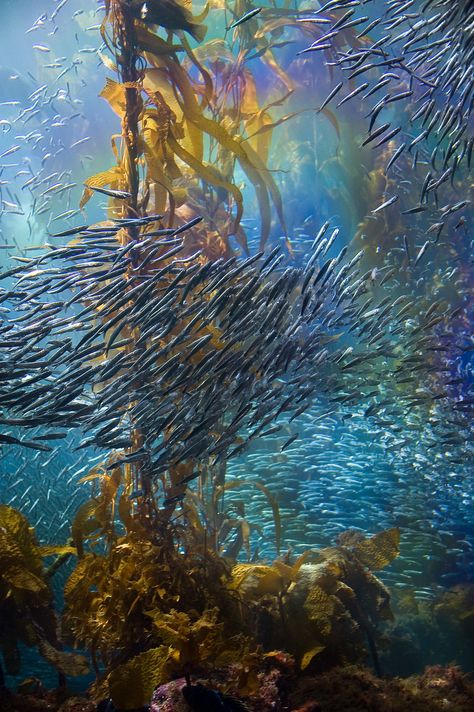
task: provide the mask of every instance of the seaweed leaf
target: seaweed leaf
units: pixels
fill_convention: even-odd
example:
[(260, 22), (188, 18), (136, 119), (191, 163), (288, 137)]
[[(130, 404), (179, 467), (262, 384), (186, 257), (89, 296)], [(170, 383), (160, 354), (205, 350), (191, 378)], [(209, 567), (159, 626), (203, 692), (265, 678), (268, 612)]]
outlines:
[(241, 192), (234, 184), (230, 183), (220, 176), (217, 168), (213, 166), (206, 166), (180, 145), (176, 140), (172, 134), (168, 138), (168, 143), (177, 156), (189, 166), (204, 180), (211, 185), (222, 188), (232, 195), (235, 201), (237, 208), (236, 216), (234, 220), (234, 226), (231, 232), (235, 233), (238, 229), (239, 224), (243, 214), (243, 200)]
[(87, 184), (84, 190), (78, 207), (82, 210), (83, 208), (94, 194), (93, 190), (87, 186), (102, 188), (110, 185), (114, 188), (118, 188), (119, 182), (125, 180), (125, 175), (122, 169), (118, 166), (115, 166), (107, 170), (94, 175), (88, 178), (85, 182)]
[[(275, 543), (278, 554), (280, 553), (281, 543), (281, 535), (282, 531), (281, 526), (281, 520), (278, 502), (274, 496), (266, 486), (256, 480), (245, 482), (245, 486), (252, 485), (261, 491), (265, 496), (272, 510), (273, 518), (275, 529)], [(216, 487), (213, 495), (214, 505), (217, 509), (217, 502), (224, 492), (238, 488), (243, 486), (244, 482), (240, 480), (228, 480), (222, 485)]]
[(399, 555), (400, 531), (398, 528), (392, 528), (378, 533), (356, 544), (353, 548), (354, 552), (363, 565), (372, 570), (375, 570), (383, 568)]
[(78, 557), (81, 558), (84, 554), (83, 540), (88, 535), (99, 528), (100, 524), (94, 517), (97, 506), (97, 501), (90, 500), (83, 503), (78, 509), (75, 517), (72, 523), (71, 532), (72, 539), (76, 548)]
[(107, 680), (111, 698), (115, 706), (122, 710), (138, 709), (149, 703), (154, 690), (158, 685), (168, 681), (175, 667), (172, 657), (172, 649), (163, 645), (144, 652), (131, 659), (126, 663), (115, 668), (108, 676)]

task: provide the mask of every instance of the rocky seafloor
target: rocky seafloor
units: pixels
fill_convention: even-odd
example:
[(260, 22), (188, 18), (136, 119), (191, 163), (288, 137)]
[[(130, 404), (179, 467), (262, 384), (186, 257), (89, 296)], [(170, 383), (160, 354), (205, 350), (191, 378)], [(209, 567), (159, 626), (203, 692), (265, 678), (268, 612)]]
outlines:
[[(317, 675), (301, 675), (283, 655), (282, 660), (261, 672), (258, 689), (248, 697), (240, 697), (232, 688), (227, 671), (219, 670), (211, 676), (193, 680), (191, 684), (181, 677), (155, 689), (150, 705), (139, 712), (160, 712), (259, 712), (442, 712), (474, 712), (474, 680), (457, 666), (429, 666), (422, 674), (403, 678), (379, 678), (366, 668), (355, 666), (341, 666)], [(33, 681), (21, 691), (11, 691), (4, 688), (0, 691), (0, 712), (118, 712), (111, 701), (96, 702), (86, 696), (68, 695), (67, 690), (45, 690), (39, 681)]]

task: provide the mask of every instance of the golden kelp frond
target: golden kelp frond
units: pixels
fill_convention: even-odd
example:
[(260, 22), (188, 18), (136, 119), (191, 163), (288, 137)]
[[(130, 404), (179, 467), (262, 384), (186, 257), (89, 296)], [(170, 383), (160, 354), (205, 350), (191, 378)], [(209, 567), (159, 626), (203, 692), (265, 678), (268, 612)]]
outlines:
[(377, 570), (383, 568), (387, 565), (395, 558), (399, 556), (400, 531), (397, 527), (377, 533), (373, 536), (358, 543), (353, 547), (353, 551), (361, 563), (368, 568), (372, 570)]
[(117, 115), (121, 118), (124, 116), (126, 109), (126, 90), (124, 85), (113, 80), (107, 76), (105, 85), (99, 96), (105, 99)]
[[(262, 221), (262, 235), (261, 244), (264, 245), (270, 232), (270, 195), (279, 219), (286, 233), (281, 197), (278, 188), (261, 157), (254, 151), (250, 145), (243, 146), (240, 139), (225, 128), (222, 119), (218, 121), (205, 115), (196, 99), (193, 87), (189, 78), (177, 61), (170, 57), (165, 57), (157, 64), (157, 68), (166, 69), (169, 84), (179, 104), (188, 125), (192, 125), (204, 135), (208, 135), (218, 146), (227, 151), (237, 160), (254, 187), (257, 195)], [(162, 78), (160, 82), (163, 91)], [(234, 226), (234, 232), (238, 226)], [(193, 165), (194, 171), (197, 166)]]
[[(149, 646), (167, 645), (173, 647), (175, 660), (193, 661), (206, 659), (206, 649), (217, 650), (217, 641), (211, 645), (214, 635), (225, 641), (232, 626), (239, 630), (246, 627), (238, 618), (238, 604), (225, 586), (228, 575), (225, 562), (200, 545), (185, 531), (174, 539), (170, 525), (163, 518), (159, 537), (156, 529), (144, 526), (144, 521), (130, 512), (128, 497), (122, 493), (119, 499), (119, 515), (126, 520), (127, 532), (124, 536), (102, 536), (100, 544), (106, 543), (105, 553), (84, 553), (65, 585), (65, 609), (63, 617), (63, 630), (68, 631), (70, 642), (90, 648), (94, 658), (100, 658), (108, 670), (118, 654), (125, 660), (136, 650), (136, 639), (146, 639)], [(181, 471), (176, 474), (178, 479), (184, 475)], [(224, 610), (230, 618), (222, 618)]]
[(39, 550), (41, 556), (62, 556), (65, 554), (77, 554), (77, 550), (75, 546), (70, 546), (66, 544), (63, 546), (41, 546)]
[(8, 506), (0, 504), (0, 618), (2, 622), (2, 632), (0, 647), (8, 671), (15, 675), (19, 669), (19, 656), (18, 645), (20, 641), (29, 646), (37, 646), (41, 654), (55, 667), (66, 674), (79, 675), (84, 674), (88, 671), (85, 657), (60, 652), (56, 631), (57, 623), (52, 606), (53, 597), (42, 562), (42, 556), (60, 552), (71, 547), (40, 547), (32, 529), (24, 515)]
[[(272, 510), (275, 532), (275, 541), (277, 553), (280, 553), (282, 528), (279, 508), (277, 500), (267, 487), (258, 481), (252, 481), (250, 482), (246, 482), (246, 485), (250, 484), (254, 486), (262, 492), (266, 498)], [(228, 480), (225, 484), (217, 486), (213, 493), (213, 506), (217, 509), (219, 499), (226, 491), (237, 489), (243, 485), (243, 482), (239, 480)]]
[(149, 703), (155, 688), (160, 684), (169, 681), (176, 667), (171, 655), (172, 652), (169, 647), (163, 645), (143, 652), (126, 663), (115, 668), (109, 675), (107, 679), (108, 690), (115, 706), (122, 710), (138, 709)]
[(161, 56), (172, 54), (183, 49), (183, 46), (179, 44), (174, 45), (170, 42), (166, 41), (144, 26), (137, 23), (135, 27), (136, 39), (138, 47), (141, 51), (152, 54), (158, 58)]
[(255, 592), (261, 581), (268, 577), (275, 577), (277, 584), (274, 591), (278, 592), (280, 583), (280, 578), (277, 572), (274, 571), (271, 566), (262, 564), (238, 564), (233, 567), (231, 574), (231, 581), (229, 584), (229, 589), (238, 591), (245, 595), (247, 591)]
[(50, 597), (50, 592), (47, 584), (42, 577), (44, 573), (39, 545), (36, 540), (34, 533), (25, 516), (18, 511), (6, 505), (0, 505), (0, 566), (4, 583), (0, 590), (0, 601), (10, 596), (19, 604), (25, 602), (25, 592), (34, 593), (39, 601), (48, 601)]
[(257, 689), (259, 682), (258, 672), (262, 662), (262, 655), (243, 635), (227, 636), (217, 621), (217, 611), (209, 610), (196, 620), (184, 614), (174, 611), (162, 619), (167, 629), (162, 636), (171, 641), (150, 649), (134, 657), (126, 663), (119, 666), (110, 673), (101, 687), (100, 693), (111, 697), (114, 704), (122, 710), (137, 709), (149, 703), (154, 689), (186, 670), (215, 670), (217, 666), (237, 666), (235, 672), (239, 677), (239, 688), (245, 695)]
[(300, 669), (305, 670), (311, 663), (315, 657), (315, 656), (324, 651), (325, 647), (324, 645), (316, 645), (304, 653), (301, 659), (300, 664)]
[(77, 654), (63, 651), (55, 649), (46, 639), (40, 639), (38, 643), (38, 648), (43, 657), (53, 666), (58, 670), (65, 675), (75, 676), (86, 675), (89, 671), (89, 667), (84, 656)]
[(94, 517), (95, 511), (98, 503), (93, 500), (84, 502), (79, 508), (72, 523), (71, 535), (79, 557), (80, 558), (84, 554), (83, 539), (99, 529), (99, 523)]
[(113, 189), (120, 189), (120, 187), (124, 185), (125, 177), (124, 171), (118, 166), (114, 166), (108, 170), (101, 172), (90, 177), (84, 182), (88, 185), (85, 186), (79, 205), (81, 211), (95, 192), (88, 186), (99, 188), (104, 188), (109, 186)]
[(232, 232), (235, 233), (238, 229), (240, 221), (243, 215), (243, 199), (240, 190), (233, 184), (226, 181), (220, 174), (216, 167), (202, 163), (179, 144), (171, 133), (168, 139), (168, 143), (177, 156), (191, 168), (193, 169), (196, 174), (212, 186), (215, 186), (223, 189), (233, 197), (237, 208), (236, 215)]
[(40, 595), (46, 593), (46, 587), (44, 582), (41, 578), (25, 568), (21, 566), (10, 565), (1, 575), (13, 594), (17, 599), (21, 592), (26, 591)]
[(215, 659), (221, 650), (226, 647), (224, 633), (224, 625), (219, 622), (219, 610), (215, 608), (206, 610), (199, 616), (173, 610), (166, 614), (154, 611), (147, 613), (152, 619), (155, 631), (165, 646), (169, 646), (174, 660), (183, 668), (189, 666), (199, 666), (209, 659)]
[(309, 557), (309, 552), (305, 552), (291, 565), (286, 564), (279, 560), (275, 560), (271, 565), (257, 564), (237, 564), (232, 568), (230, 581), (228, 585), (231, 590), (237, 591), (246, 598), (250, 599), (255, 596), (259, 597), (267, 595), (280, 596), (286, 593), (292, 584), (297, 581), (299, 571), (304, 562)]
[(312, 586), (304, 603), (304, 608), (310, 621), (316, 622), (322, 635), (329, 635), (331, 628), (331, 618), (334, 613), (336, 602), (335, 596), (329, 594), (322, 588), (318, 585)]
[(232, 63), (235, 61), (235, 57), (225, 40), (220, 38), (215, 38), (201, 44), (193, 50), (194, 54), (200, 63), (214, 63), (225, 62)]
[[(247, 605), (265, 605), (266, 615), (271, 615), (273, 621), (267, 645), (281, 646), (296, 657), (303, 669), (320, 660), (333, 663), (356, 659), (365, 654), (366, 635), (373, 639), (378, 621), (390, 617), (389, 594), (385, 587), (359, 559), (352, 549), (345, 546), (335, 546), (303, 553), (293, 564), (277, 560), (270, 565), (260, 564), (237, 564), (232, 568), (231, 577), (228, 587), (239, 594)], [(396, 535), (389, 529), (367, 540), (375, 539), (383, 550), (388, 549), (386, 542)]]

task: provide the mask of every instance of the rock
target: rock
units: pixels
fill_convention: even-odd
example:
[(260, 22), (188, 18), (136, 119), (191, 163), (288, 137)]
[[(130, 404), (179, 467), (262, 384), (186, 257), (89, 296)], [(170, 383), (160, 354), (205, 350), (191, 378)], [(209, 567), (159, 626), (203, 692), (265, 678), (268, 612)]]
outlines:
[(95, 703), (82, 697), (74, 696), (69, 698), (59, 707), (58, 712), (96, 712), (96, 707)]
[(181, 678), (162, 685), (155, 689), (152, 698), (150, 708), (150, 712), (189, 712), (189, 707), (183, 698), (182, 690), (187, 684), (185, 678)]

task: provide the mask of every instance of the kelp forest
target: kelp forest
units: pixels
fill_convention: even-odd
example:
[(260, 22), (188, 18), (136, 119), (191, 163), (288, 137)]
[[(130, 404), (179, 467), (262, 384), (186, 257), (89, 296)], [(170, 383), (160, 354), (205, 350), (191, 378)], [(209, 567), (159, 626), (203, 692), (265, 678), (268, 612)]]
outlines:
[[(329, 542), (290, 513), (297, 472), (286, 460), (307, 453), (300, 441), (319, 441), (304, 429), (335, 417), (336, 428), (357, 428), (364, 448), (385, 446), (383, 457), (440, 477), (451, 486), (472, 447), (472, 392), (453, 364), (470, 353), (468, 271), (456, 239), (447, 249), (460, 268), (450, 284), (436, 243), (461, 219), (457, 199), (468, 223), (472, 129), (466, 109), (472, 78), (454, 120), (460, 88), (447, 81), (453, 67), (458, 81), (469, 70), (452, 60), (441, 83), (378, 40), (373, 3), (348, 2), (306, 3), (278, 0), (259, 5), (249, 0), (215, 0), (197, 8), (187, 0), (106, 0), (99, 10), (101, 94), (110, 114), (110, 142), (100, 155), (110, 160), (84, 180), (74, 213), (81, 222), (59, 230), (49, 221), (45, 246), (2, 263), (0, 302), (5, 308), (0, 329), (0, 446), (47, 454), (59, 443), (74, 452), (99, 454), (74, 483), (83, 495), (57, 536), (39, 536), (32, 517), (13, 500), (0, 505), (0, 707), (7, 712), (213, 711), (469, 710), (474, 702), (474, 685), (452, 657), (414, 677), (396, 677), (395, 658), (406, 661), (410, 624), (427, 652), (444, 643), (455, 620), (465, 661), (472, 638), (472, 584), (454, 578), (452, 587), (397, 586), (419, 567), (413, 525), (426, 501), (402, 475), (390, 475), (390, 486), (412, 500), (413, 511), (380, 506), (373, 516), (370, 493), (360, 495), (361, 527), (346, 524), (340, 509)], [(381, 110), (420, 111), (410, 123), (411, 131), (429, 100), (440, 124), (439, 166), (429, 167), (426, 129), (402, 143), (378, 115)], [(426, 546), (419, 555), (434, 577), (450, 576), (448, 547), (468, 555), (469, 534), (446, 537), (438, 560)], [(466, 67), (470, 59), (468, 2), (463, 14), (447, 17)], [(406, 20), (408, 41), (426, 19), (432, 28), (447, 4), (427, 2)], [(303, 508), (331, 518), (331, 501), (310, 493), (311, 469), (303, 470)], [(367, 70), (382, 86), (398, 75), (401, 94), (387, 95), (380, 108), (362, 74)], [(47, 689), (32, 667), (35, 656), (54, 672), (55, 689)], [(380, 3), (392, 24), (417, 3)], [(97, 200), (105, 200), (102, 218), (86, 224), (86, 211)], [(357, 96), (351, 121), (340, 119), (338, 106)], [(272, 463), (264, 476), (258, 465), (258, 442)], [(419, 267), (426, 261), (435, 276), (421, 285)], [(411, 220), (428, 236), (419, 247)], [(329, 447), (321, 433), (321, 463)], [(401, 557), (405, 529), (411, 543)], [(331, 480), (323, 463), (316, 476)], [(422, 672), (406, 663), (407, 676)]]

